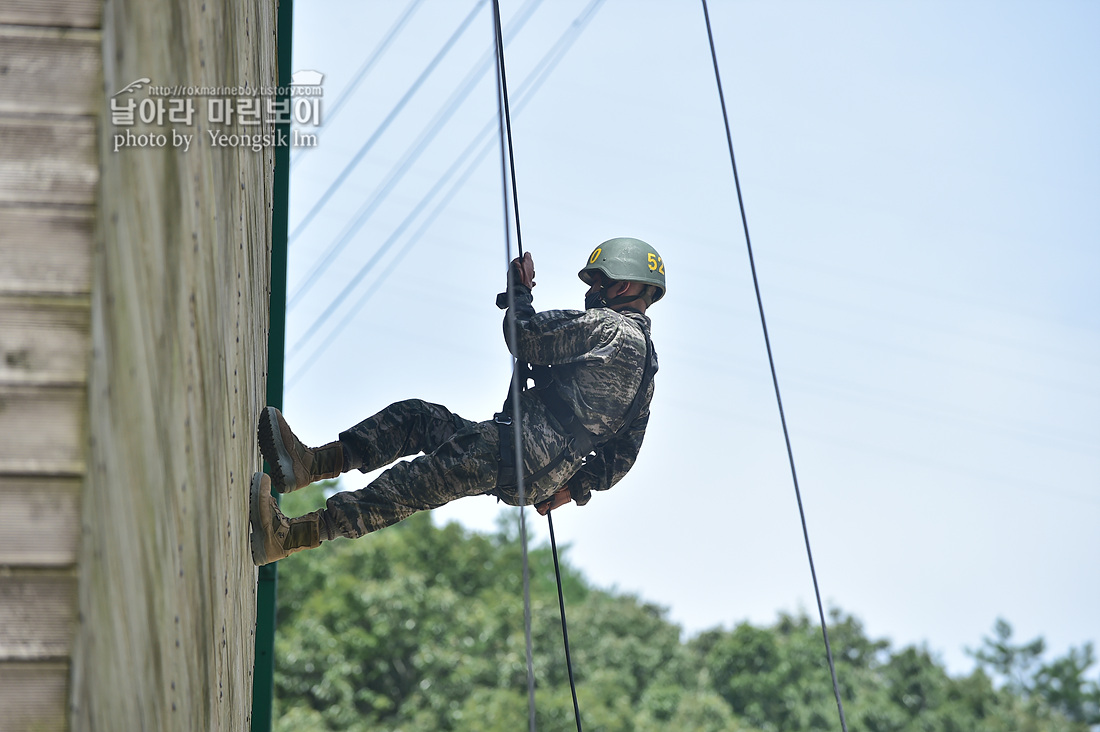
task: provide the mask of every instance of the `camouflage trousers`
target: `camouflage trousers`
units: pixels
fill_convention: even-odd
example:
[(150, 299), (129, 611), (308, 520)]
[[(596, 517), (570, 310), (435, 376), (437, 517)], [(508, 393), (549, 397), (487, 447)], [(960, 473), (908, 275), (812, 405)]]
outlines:
[(402, 457), (425, 454), (410, 461), (398, 462), (362, 490), (338, 493), (329, 498), (323, 516), (332, 535), (355, 538), (398, 522), (418, 511), (433, 509), (462, 497), (491, 493), (496, 485), (499, 463), (497, 426), (492, 421), (477, 423), (463, 418), (442, 406), (418, 400), (407, 400), (390, 405), (339, 436), (350, 461), (345, 470), (356, 468), (365, 473), (392, 463)]
[[(416, 512), (437, 508), (461, 497), (489, 494), (510, 505), (521, 505), (516, 486), (498, 487), (499, 455), (499, 427), (494, 421), (474, 422), (463, 418), (443, 406), (415, 399), (394, 403), (338, 436), (349, 458), (344, 471), (357, 468), (365, 474), (405, 457), (425, 453), (409, 461), (397, 462), (362, 490), (338, 493), (329, 498), (323, 517), (330, 535), (355, 538), (401, 521)], [(531, 475), (567, 448), (568, 439), (547, 412), (544, 403), (530, 390), (522, 394), (524, 474)], [(570, 457), (537, 481), (526, 486), (522, 503), (529, 505), (548, 499), (581, 466), (580, 458)]]

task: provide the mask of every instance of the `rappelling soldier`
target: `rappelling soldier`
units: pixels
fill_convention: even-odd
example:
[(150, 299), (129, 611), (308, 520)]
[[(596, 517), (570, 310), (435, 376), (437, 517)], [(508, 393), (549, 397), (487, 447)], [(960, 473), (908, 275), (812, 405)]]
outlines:
[[(615, 238), (596, 246), (578, 277), (588, 285), (584, 310), (553, 310), (536, 313), (531, 303), (535, 272), (530, 252), (511, 262), (510, 291), (497, 296), (498, 305), (507, 309), (504, 338), (519, 364), (522, 380), (533, 379), (536, 387), (520, 392), (523, 496), (519, 492), (511, 397), (492, 421), (469, 421), (441, 406), (414, 399), (395, 403), (339, 435), (338, 440), (317, 448), (307, 448), (295, 437), (279, 410), (267, 406), (259, 417), (258, 436), (261, 452), (271, 471), (253, 476), (250, 499), (251, 549), (254, 562), (259, 566), (338, 537), (356, 538), (393, 524), (418, 511), (434, 509), (463, 496), (492, 495), (511, 505), (534, 504), (541, 514), (571, 502), (586, 505), (593, 491), (606, 490), (618, 482), (635, 463), (648, 424), (658, 358), (652, 344), (647, 309), (666, 293), (664, 263), (653, 247), (635, 238)], [(366, 473), (420, 452), (415, 460), (397, 462), (362, 490), (334, 493), (323, 509), (295, 518), (284, 517), (270, 491), (289, 492), (354, 469)]]

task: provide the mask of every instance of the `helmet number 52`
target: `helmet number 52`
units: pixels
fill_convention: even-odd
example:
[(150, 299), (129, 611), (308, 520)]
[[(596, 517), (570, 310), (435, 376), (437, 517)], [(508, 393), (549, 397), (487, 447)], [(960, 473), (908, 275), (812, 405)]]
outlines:
[(648, 268), (652, 271), (657, 271), (664, 276), (665, 273), (663, 263), (661, 258), (651, 251), (648, 255)]

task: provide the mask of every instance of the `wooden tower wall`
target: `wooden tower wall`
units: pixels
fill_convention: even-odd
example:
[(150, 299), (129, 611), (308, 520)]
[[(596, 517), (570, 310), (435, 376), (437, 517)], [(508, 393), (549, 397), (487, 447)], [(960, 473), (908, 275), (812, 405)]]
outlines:
[(275, 4), (117, 0), (0, 0), (0, 730), (247, 730), (251, 705), (256, 574), (247, 550), (247, 491), (250, 474), (259, 467), (253, 427), (265, 390), (273, 150), (217, 149), (207, 143), (206, 97), (195, 96), (192, 124), (134, 125), (139, 130), (194, 134), (190, 150), (113, 147), (112, 95), (142, 76), (157, 85), (275, 85)]

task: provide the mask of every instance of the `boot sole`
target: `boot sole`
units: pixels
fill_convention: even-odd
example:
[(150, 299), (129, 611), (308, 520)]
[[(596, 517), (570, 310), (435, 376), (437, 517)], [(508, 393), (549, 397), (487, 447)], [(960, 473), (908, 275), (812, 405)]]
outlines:
[(250, 548), (253, 561), (256, 566), (262, 566), (268, 563), (263, 541), (263, 536), (260, 528), (260, 492), (263, 473), (259, 471), (253, 475), (250, 490), (250, 502), (249, 515), (251, 532), (250, 533)]
[(273, 491), (280, 493), (285, 493), (297, 489), (294, 479), (293, 461), (282, 440), (278, 417), (275, 408), (268, 406), (262, 411), (258, 423), (258, 441), (262, 455), (269, 465)]

